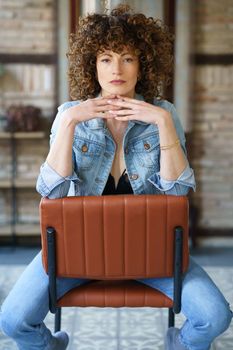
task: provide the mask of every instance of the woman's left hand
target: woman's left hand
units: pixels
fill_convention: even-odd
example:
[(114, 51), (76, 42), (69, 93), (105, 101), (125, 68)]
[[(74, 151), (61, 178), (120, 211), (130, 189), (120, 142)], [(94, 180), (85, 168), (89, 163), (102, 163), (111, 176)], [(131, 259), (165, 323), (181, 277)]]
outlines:
[(158, 126), (162, 123), (171, 119), (171, 114), (166, 110), (160, 107), (151, 104), (144, 101), (137, 100), (135, 99), (117, 95), (117, 98), (109, 100), (108, 103), (114, 106), (122, 108), (119, 110), (115, 110), (109, 111), (117, 120), (122, 121), (137, 120), (145, 122), (151, 124), (157, 124)]

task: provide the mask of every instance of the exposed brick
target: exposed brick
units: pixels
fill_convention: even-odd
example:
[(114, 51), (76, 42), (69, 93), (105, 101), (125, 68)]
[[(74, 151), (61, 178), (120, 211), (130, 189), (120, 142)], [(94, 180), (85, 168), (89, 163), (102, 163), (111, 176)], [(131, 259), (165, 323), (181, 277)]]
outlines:
[(195, 49), (196, 53), (211, 53), (215, 54), (226, 53), (233, 53), (232, 36), (233, 38), (233, 4), (232, 0), (224, 0), (220, 1), (216, 0), (196, 0), (194, 5), (195, 19), (196, 20), (194, 37), (195, 41)]
[(200, 214), (198, 226), (204, 228), (232, 228), (233, 224), (232, 210), (233, 196), (233, 140), (232, 136), (233, 128), (233, 119), (232, 115), (233, 103), (232, 87), (230, 81), (233, 77), (233, 66), (224, 66), (216, 65), (212, 66), (204, 65), (195, 67), (195, 79), (193, 99), (193, 129), (191, 137), (192, 142), (191, 149), (192, 154), (191, 159), (192, 166), (194, 167), (197, 183), (197, 192), (191, 196), (195, 204), (199, 209)]

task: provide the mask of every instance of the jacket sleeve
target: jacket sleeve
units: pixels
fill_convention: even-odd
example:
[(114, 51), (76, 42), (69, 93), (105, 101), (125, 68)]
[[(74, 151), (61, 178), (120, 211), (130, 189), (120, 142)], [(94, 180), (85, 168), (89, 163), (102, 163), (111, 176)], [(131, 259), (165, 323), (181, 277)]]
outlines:
[[(164, 179), (160, 176), (160, 172), (157, 172), (148, 179), (161, 193), (171, 195), (187, 195), (191, 188), (196, 192), (196, 186), (194, 174), (193, 170), (188, 163), (184, 170), (176, 180), (168, 180)], [(176, 111), (174, 105), (169, 103), (170, 108), (169, 109), (172, 116), (173, 120), (180, 143), (186, 157), (187, 159), (187, 151), (185, 145), (186, 141), (183, 129)]]
[[(54, 198), (58, 198), (65, 197), (68, 195), (75, 195), (78, 184), (80, 180), (74, 170), (72, 175), (67, 177), (63, 177), (58, 174), (46, 161), (40, 168), (40, 172), (37, 181), (36, 186), (36, 190), (40, 193), (42, 197)], [(53, 142), (56, 136), (57, 130), (60, 123), (60, 118), (63, 111), (68, 108), (74, 104), (71, 102), (66, 102), (58, 108), (58, 112), (54, 121), (51, 129), (50, 140), (50, 147)], [(74, 155), (72, 152), (73, 162), (74, 164)]]

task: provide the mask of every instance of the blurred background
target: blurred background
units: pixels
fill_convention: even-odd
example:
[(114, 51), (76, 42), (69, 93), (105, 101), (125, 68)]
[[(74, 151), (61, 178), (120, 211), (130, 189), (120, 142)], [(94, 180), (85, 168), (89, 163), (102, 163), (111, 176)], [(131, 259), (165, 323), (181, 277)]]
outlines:
[[(96, 0), (0, 0), (0, 268), (2, 272), (0, 279), (0, 301), (4, 298), (19, 273), (20, 269), (27, 264), (40, 248), (40, 233), (38, 209), (40, 197), (35, 190), (35, 185), (40, 166), (44, 161), (48, 152), (49, 133), (58, 105), (70, 99), (66, 73), (68, 63), (65, 55), (68, 49), (69, 34), (75, 31), (79, 16), (93, 11), (104, 12), (105, 8), (111, 9), (119, 3), (128, 3), (137, 11), (164, 21), (175, 35), (174, 54), (174, 69), (172, 83), (166, 91), (167, 99), (175, 104), (185, 131), (189, 160), (194, 170), (197, 183), (197, 191), (190, 194), (190, 244), (192, 253), (201, 264), (207, 268), (233, 302), (232, 290), (233, 286), (233, 46), (233, 0), (134, 0), (124, 1), (110, 0), (106, 1)], [(221, 338), (215, 349), (233, 349), (233, 335), (232, 338)]]

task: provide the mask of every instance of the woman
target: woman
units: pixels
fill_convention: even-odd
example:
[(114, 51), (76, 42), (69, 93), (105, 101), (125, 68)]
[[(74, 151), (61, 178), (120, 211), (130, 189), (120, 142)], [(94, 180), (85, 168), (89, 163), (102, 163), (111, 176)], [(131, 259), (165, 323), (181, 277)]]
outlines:
[[(171, 69), (171, 54), (172, 38), (165, 28), (157, 22), (140, 14), (132, 14), (129, 7), (121, 5), (111, 12), (110, 16), (97, 14), (89, 15), (81, 20), (78, 32), (71, 37), (71, 45), (69, 54), (70, 66), (69, 74), (72, 97), (74, 101), (63, 104), (60, 108), (52, 128), (51, 139), (51, 146), (46, 162), (42, 165), (36, 188), (43, 197), (55, 198), (71, 195), (97, 195), (117, 193), (186, 195), (190, 188), (196, 189), (193, 172), (188, 163), (186, 155), (184, 134), (174, 107), (171, 103), (161, 99), (161, 86), (168, 81), (168, 74)], [(2, 306), (1, 319), (1, 326), (4, 332), (14, 339), (21, 350), (46, 349), (67, 349), (68, 337), (64, 331), (53, 334), (45, 327), (43, 320), (48, 311), (48, 277), (43, 271), (40, 253), (25, 271)], [(216, 336), (228, 328), (232, 315), (226, 300), (205, 272), (191, 259), (189, 269), (184, 278), (182, 296), (182, 311), (188, 319), (181, 329), (170, 328), (166, 336), (166, 349), (207, 350)], [(138, 281), (160, 290), (172, 299), (172, 279), (168, 278), (158, 279), (142, 279)], [(88, 281), (83, 279), (58, 279), (58, 298), (70, 289)]]

